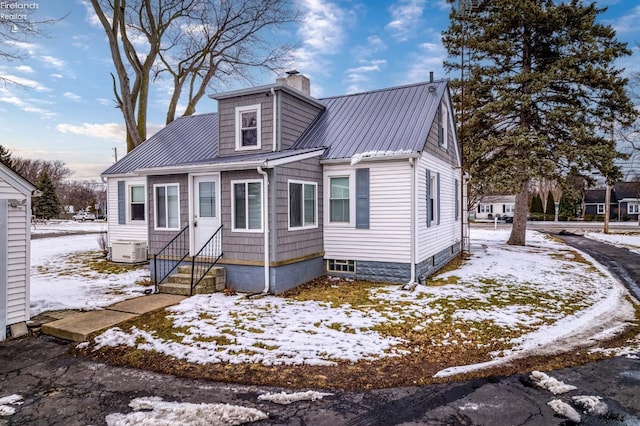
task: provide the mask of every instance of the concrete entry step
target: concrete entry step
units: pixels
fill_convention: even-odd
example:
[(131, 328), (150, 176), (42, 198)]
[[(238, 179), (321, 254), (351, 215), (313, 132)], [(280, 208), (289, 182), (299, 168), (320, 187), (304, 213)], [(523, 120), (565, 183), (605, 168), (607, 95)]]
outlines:
[(70, 315), (52, 322), (42, 324), (42, 333), (63, 339), (79, 342), (86, 341), (91, 334), (101, 331), (143, 314), (174, 305), (185, 299), (183, 296), (162, 294), (153, 294), (126, 300), (107, 307), (103, 310), (78, 313), (74, 315)]
[(100, 311), (91, 311), (42, 325), (42, 333), (63, 339), (79, 342), (87, 340), (90, 334), (112, 327), (120, 323), (138, 316), (137, 314), (106, 310)]

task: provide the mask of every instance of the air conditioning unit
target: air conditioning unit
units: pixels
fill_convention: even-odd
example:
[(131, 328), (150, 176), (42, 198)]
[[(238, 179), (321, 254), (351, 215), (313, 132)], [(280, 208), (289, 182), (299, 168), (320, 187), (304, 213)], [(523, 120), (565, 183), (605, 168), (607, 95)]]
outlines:
[(113, 241), (111, 249), (111, 260), (114, 262), (131, 263), (147, 262), (147, 251), (146, 242), (142, 241)]

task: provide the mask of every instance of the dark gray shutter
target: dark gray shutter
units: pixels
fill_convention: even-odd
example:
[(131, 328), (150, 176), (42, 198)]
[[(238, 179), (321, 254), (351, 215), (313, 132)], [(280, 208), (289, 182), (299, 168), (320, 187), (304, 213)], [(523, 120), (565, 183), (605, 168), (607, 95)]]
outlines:
[(437, 224), (439, 225), (441, 221), (441, 200), (440, 179), (440, 173), (436, 173), (437, 199), (436, 198), (437, 206)]
[(370, 198), (369, 194), (370, 190), (370, 174), (368, 168), (360, 168), (356, 170), (356, 229), (368, 229), (370, 220)]
[(454, 216), (455, 214), (455, 220), (459, 220), (459, 182), (456, 178), (454, 181), (454, 188), (455, 186), (454, 195), (455, 199), (454, 200), (454, 205), (455, 211)]
[(431, 216), (432, 212), (431, 197), (431, 174), (430, 170), (426, 170), (426, 223), (427, 227), (431, 227)]
[(502, 204), (502, 213), (505, 213), (506, 211), (506, 205), (504, 204)]
[(118, 206), (118, 224), (126, 224), (126, 204), (125, 181), (117, 181), (117, 188), (118, 192), (117, 196)]
[(491, 204), (490, 207), (490, 213), (493, 213), (493, 204)]

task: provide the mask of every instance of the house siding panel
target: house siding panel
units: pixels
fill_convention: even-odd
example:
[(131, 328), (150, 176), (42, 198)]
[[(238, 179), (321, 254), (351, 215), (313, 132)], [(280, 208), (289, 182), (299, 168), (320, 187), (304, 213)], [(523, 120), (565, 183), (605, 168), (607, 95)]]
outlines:
[[(149, 240), (149, 247), (148, 251), (149, 255), (156, 253), (175, 237), (189, 222), (189, 205), (188, 178), (188, 174), (179, 174), (176, 175), (149, 176), (147, 188), (148, 212), (147, 216)], [(175, 184), (179, 184), (179, 229), (163, 230), (155, 230), (155, 204), (154, 185), (163, 184)]]
[[(411, 257), (411, 168), (408, 161), (379, 161), (358, 165), (370, 168), (370, 229), (355, 229), (355, 180), (355, 169), (347, 165), (325, 165), (324, 182), (328, 182), (328, 176), (350, 176), (350, 192), (351, 204), (350, 209), (352, 220), (349, 225), (324, 223), (324, 236), (325, 258), (332, 259), (408, 263)], [(324, 199), (328, 200), (329, 194), (328, 188), (324, 188)], [(329, 217), (327, 201), (324, 210), (325, 217)]]
[(256, 150), (240, 151), (241, 153), (272, 152), (273, 128), (273, 99), (268, 92), (254, 94), (226, 99), (222, 99), (218, 101), (219, 120), (219, 146), (218, 148), (219, 156), (237, 155), (235, 134), (236, 132), (235, 112), (237, 107), (261, 104), (261, 150)]
[(24, 195), (22, 194), (16, 189), (10, 185), (4, 180), (0, 178), (0, 199), (5, 199), (14, 198), (25, 199)]
[(308, 103), (285, 92), (279, 91), (280, 101), (280, 121), (279, 125), (281, 149), (287, 149), (296, 141), (309, 126), (321, 111), (319, 107)]
[[(107, 203), (108, 207), (107, 218), (108, 242), (110, 247), (113, 241), (147, 241), (148, 235), (147, 221), (139, 221), (132, 223), (119, 224), (118, 193), (118, 181), (125, 181), (125, 192), (130, 185), (146, 185), (146, 177), (132, 177), (122, 178), (112, 177), (107, 179)], [(146, 208), (148, 212), (150, 198), (147, 198)]]
[[(461, 242), (461, 219), (456, 220), (455, 208), (456, 204), (455, 197), (456, 191), (454, 187), (456, 181), (459, 181), (459, 170), (450, 163), (429, 154), (422, 154), (417, 163), (417, 218), (417, 255), (416, 262), (420, 263), (456, 244)], [(440, 187), (434, 189), (439, 195), (440, 223), (434, 220), (428, 228), (426, 217), (427, 213), (426, 196), (426, 170), (431, 170), (431, 175), (438, 173), (440, 177)]]
[[(242, 171), (221, 172), (221, 218), (223, 227), (222, 234), (222, 239), (223, 263), (228, 260), (264, 263), (264, 234), (261, 232), (238, 232), (232, 231), (232, 194), (231, 181), (240, 180), (257, 179), (262, 180), (262, 176), (255, 170)], [(273, 185), (270, 185), (270, 193)]]
[[(276, 168), (276, 183), (277, 181), (275, 210), (276, 230), (276, 244), (273, 245), (272, 261), (278, 262), (307, 256), (323, 252), (323, 201), (322, 168), (318, 159), (314, 158)], [(288, 183), (289, 179), (299, 181), (317, 183), (317, 228), (293, 230), (288, 229), (289, 222)]]

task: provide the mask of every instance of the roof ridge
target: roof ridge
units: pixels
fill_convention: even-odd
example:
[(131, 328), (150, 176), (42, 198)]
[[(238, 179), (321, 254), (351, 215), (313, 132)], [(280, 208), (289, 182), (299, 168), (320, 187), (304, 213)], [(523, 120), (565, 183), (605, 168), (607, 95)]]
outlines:
[(177, 118), (176, 119), (176, 120), (181, 119), (194, 118), (206, 116), (211, 115), (216, 115), (219, 113), (217, 112), (208, 112), (206, 113), (196, 113), (186, 116), (184, 116), (184, 115)]
[(318, 100), (324, 100), (341, 98), (364, 95), (388, 91), (408, 88), (433, 84), (447, 83), (450, 80), (446, 79), (440, 79), (438, 80), (413, 83), (397, 86), (371, 90), (362, 92), (332, 96), (322, 98), (318, 98)]

